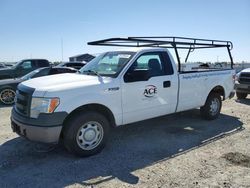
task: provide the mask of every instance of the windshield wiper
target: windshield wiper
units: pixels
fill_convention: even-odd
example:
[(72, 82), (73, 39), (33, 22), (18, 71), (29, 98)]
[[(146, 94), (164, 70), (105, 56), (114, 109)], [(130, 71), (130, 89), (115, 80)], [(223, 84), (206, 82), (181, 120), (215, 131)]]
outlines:
[(97, 77), (101, 77), (101, 76), (97, 71), (91, 70), (86, 70), (82, 72), (89, 73), (94, 73), (92, 74), (99, 76)]

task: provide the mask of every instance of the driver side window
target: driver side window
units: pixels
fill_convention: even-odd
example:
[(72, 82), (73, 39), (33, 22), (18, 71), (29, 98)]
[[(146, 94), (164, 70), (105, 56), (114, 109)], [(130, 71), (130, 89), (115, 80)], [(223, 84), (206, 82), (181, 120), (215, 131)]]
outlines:
[(22, 68), (25, 69), (31, 69), (32, 67), (32, 62), (30, 61), (24, 61), (21, 65)]
[(146, 81), (152, 77), (160, 76), (164, 75), (163, 60), (161, 53), (162, 52), (155, 52), (153, 53), (146, 53), (140, 56), (132, 65), (128, 70), (124, 77), (124, 81), (127, 82)]

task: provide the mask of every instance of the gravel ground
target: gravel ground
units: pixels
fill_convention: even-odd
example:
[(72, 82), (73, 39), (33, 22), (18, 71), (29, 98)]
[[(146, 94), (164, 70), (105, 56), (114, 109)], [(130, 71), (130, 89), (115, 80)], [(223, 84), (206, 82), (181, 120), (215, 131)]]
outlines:
[(19, 137), (11, 131), (9, 118), (11, 107), (0, 107), (0, 187), (79, 187), (83, 186), (90, 187), (182, 187), (250, 187), (250, 102), (250, 98), (244, 100), (238, 101), (235, 99), (223, 101), (222, 115), (216, 120), (212, 121), (206, 121), (200, 118), (198, 110), (194, 110), (153, 119), (117, 128), (113, 130), (109, 141), (105, 149), (100, 154), (87, 158), (78, 158), (70, 154), (61, 146), (50, 146), (33, 143)]

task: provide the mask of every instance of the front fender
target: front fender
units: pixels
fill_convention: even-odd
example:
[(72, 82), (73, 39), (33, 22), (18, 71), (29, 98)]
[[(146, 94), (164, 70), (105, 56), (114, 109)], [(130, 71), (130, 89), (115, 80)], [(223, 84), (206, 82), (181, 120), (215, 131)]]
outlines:
[(122, 123), (122, 112), (121, 99), (121, 95), (120, 91), (113, 92), (111, 93), (107, 91), (104, 91), (100, 94), (99, 92), (91, 93), (84, 93), (74, 92), (79, 94), (75, 95), (62, 95), (65, 97), (60, 97), (60, 104), (56, 110), (58, 112), (62, 111), (66, 111), (69, 114), (76, 109), (84, 105), (93, 104), (98, 104), (102, 105), (106, 107), (113, 113), (115, 120), (116, 125), (121, 125)]

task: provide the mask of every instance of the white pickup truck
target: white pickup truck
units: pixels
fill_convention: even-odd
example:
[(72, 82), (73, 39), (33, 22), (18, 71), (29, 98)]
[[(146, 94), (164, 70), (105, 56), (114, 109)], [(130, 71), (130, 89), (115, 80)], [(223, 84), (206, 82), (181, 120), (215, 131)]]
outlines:
[[(180, 62), (177, 49), (186, 47), (186, 49), (212, 48), (223, 47), (227, 48), (232, 62), (230, 50), (232, 42), (187, 38), (167, 37), (165, 38), (115, 38), (91, 42), (90, 45), (125, 46), (135, 46), (140, 48), (132, 50), (115, 51), (103, 53), (85, 66), (77, 73), (69, 73), (32, 79), (19, 84), (15, 104), (12, 110), (11, 125), (14, 132), (31, 140), (46, 143), (57, 143), (60, 139), (69, 151), (80, 156), (87, 156), (95, 154), (102, 150), (108, 138), (110, 127), (114, 127), (164, 115), (183, 111), (191, 109), (200, 108), (201, 114), (205, 119), (212, 120), (219, 116), (223, 100), (232, 96), (234, 87), (234, 78), (235, 71), (231, 68), (221, 70), (205, 68), (199, 68), (186, 72), (180, 71)], [(174, 48), (178, 62), (177, 67), (171, 54), (166, 48)], [(183, 42), (177, 42), (178, 38)], [(151, 47), (145, 49), (139, 47)]]

